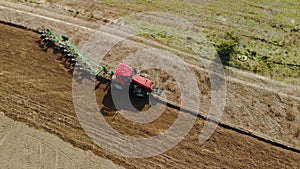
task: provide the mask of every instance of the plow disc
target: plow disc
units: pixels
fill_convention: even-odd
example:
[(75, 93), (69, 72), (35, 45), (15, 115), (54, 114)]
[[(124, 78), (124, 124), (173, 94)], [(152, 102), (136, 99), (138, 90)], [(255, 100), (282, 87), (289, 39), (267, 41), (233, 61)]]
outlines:
[[(73, 67), (76, 66), (80, 68), (78, 69), (89, 73), (93, 75), (98, 76), (100, 73), (107, 74), (109, 70), (109, 66), (107, 65), (101, 65), (94, 63), (93, 63), (87, 58), (83, 56), (75, 46), (69, 42), (69, 38), (68, 37), (63, 35), (60, 40), (50, 29), (43, 29), (38, 31), (40, 34), (40, 39), (45, 43), (46, 47), (52, 47), (61, 52), (63, 57), (66, 59), (64, 60), (73, 66)], [(93, 68), (96, 67), (98, 68)]]

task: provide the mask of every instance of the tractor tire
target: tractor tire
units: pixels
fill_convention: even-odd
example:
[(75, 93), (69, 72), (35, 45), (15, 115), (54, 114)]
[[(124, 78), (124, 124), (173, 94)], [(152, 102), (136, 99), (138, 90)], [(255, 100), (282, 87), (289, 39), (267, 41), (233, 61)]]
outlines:
[(146, 92), (140, 88), (136, 88), (134, 89), (133, 90), (133, 94), (138, 97), (147, 97), (148, 96), (147, 92)]

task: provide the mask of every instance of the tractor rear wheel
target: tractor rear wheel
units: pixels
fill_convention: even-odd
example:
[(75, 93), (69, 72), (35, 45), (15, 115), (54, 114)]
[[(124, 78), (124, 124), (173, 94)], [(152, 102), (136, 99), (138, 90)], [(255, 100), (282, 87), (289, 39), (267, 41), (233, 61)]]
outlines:
[(135, 88), (134, 90), (133, 88), (133, 94), (137, 96), (138, 97), (147, 97), (148, 96), (147, 91), (146, 93), (143, 89), (139, 88)]

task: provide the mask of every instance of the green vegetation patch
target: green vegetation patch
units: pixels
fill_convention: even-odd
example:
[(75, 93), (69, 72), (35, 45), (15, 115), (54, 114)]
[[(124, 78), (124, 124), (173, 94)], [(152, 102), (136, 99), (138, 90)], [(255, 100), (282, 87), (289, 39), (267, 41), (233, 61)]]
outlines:
[[(188, 20), (204, 34), (215, 47), (219, 54), (225, 65), (247, 70), (257, 73), (279, 80), (294, 84), (300, 84), (300, 15), (299, 11), (300, 1), (296, 0), (277, 1), (269, 0), (264, 1), (256, 0), (251, 1), (247, 0), (237, 1), (230, 0), (222, 1), (207, 1), (189, 0), (185, 1), (177, 0), (170, 1), (150, 0), (105, 0), (105, 3), (124, 8), (129, 9), (128, 13), (121, 14), (125, 16), (130, 13), (145, 12), (153, 11), (166, 12)], [(197, 41), (193, 41), (193, 37), (187, 37), (173, 30), (160, 28), (150, 22), (143, 25), (139, 31), (141, 35), (178, 49), (188, 52), (195, 53), (203, 47), (203, 43)], [(230, 39), (228, 33), (234, 33), (233, 35), (239, 37), (238, 42), (233, 39)], [(246, 56), (247, 61), (240, 60)], [(194, 44), (198, 44), (197, 48)]]

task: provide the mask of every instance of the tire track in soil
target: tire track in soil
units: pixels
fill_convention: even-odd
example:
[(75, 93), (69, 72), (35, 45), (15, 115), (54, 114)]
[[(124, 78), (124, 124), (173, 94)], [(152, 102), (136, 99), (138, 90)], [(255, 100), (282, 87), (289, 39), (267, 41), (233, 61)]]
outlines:
[[(25, 135), (26, 139), (32, 141), (28, 141), (24, 143), (26, 144), (31, 143), (38, 143), (39, 145), (39, 150), (38, 152), (41, 152), (41, 147), (46, 147), (50, 150), (55, 152), (55, 167), (53, 168), (61, 168), (63, 167), (59, 165), (61, 164), (62, 165), (68, 161), (70, 161), (67, 163), (71, 163), (68, 166), (68, 167), (71, 166), (70, 168), (78, 168), (75, 161), (73, 159), (69, 158), (67, 154), (62, 151), (59, 150), (59, 149), (52, 147), (54, 146), (40, 139), (29, 135)], [(40, 164), (45, 161), (39, 160), (38, 162), (32, 163), (35, 164)], [(60, 163), (60, 160), (58, 160), (62, 158), (64, 158), (63, 162)], [(42, 153), (39, 153), (39, 159), (42, 159), (41, 154)], [(38, 167), (32, 167), (32, 166), (28, 168), (40, 168)], [(29, 164), (33, 164), (31, 163), (29, 162)], [(28, 158), (30, 156), (29, 154)], [(59, 156), (62, 155), (62, 157)], [(36, 152), (38, 151), (34, 151)]]
[[(216, 149), (220, 152), (213, 154), (209, 154), (206, 147), (205, 153), (203, 154), (204, 149), (200, 148), (204, 145), (199, 145), (197, 143), (199, 131), (198, 130), (201, 126), (203, 121), (199, 120), (189, 136), (181, 143), (176, 147), (165, 154), (159, 155), (159, 156), (147, 159), (128, 159), (116, 156), (106, 152), (97, 147), (93, 152), (98, 155), (103, 154), (107, 158), (127, 167), (151, 168), (160, 167), (175, 167), (182, 168), (199, 166), (199, 163), (203, 163), (209, 165), (219, 166), (224, 164), (229, 167), (240, 166), (253, 166), (253, 163), (243, 163), (236, 161), (232, 161), (231, 158), (234, 158), (247, 160), (249, 156), (243, 152), (250, 148), (258, 152), (261, 150), (265, 152), (272, 151), (268, 156), (272, 160), (268, 162), (269, 166), (273, 166), (278, 163), (275, 159), (279, 158), (283, 159), (292, 158), (291, 164), (281, 163), (284, 165), (294, 166), (297, 158), (293, 157), (293, 153), (260, 142), (250, 137), (244, 136), (225, 129), (219, 128), (217, 132), (209, 142), (205, 144), (209, 149)], [(58, 99), (62, 102), (64, 102), (61, 95), (55, 95), (57, 96), (54, 100), (50, 98), (43, 98), (47, 100), (41, 104), (47, 107), (43, 110), (38, 110), (38, 114), (42, 114), (40, 118), (38, 115), (35, 119), (26, 114), (28, 108), (24, 107), (22, 102), (18, 102), (18, 97), (15, 97), (16, 101), (20, 106), (13, 109), (13, 111), (2, 107), (0, 107), (5, 114), (11, 114), (12, 118), (18, 120), (23, 119), (23, 122), (31, 124), (31, 126), (39, 128), (43, 125), (45, 126), (45, 130), (55, 134), (74, 145), (86, 150), (88, 149), (92, 150), (93, 145), (87, 136), (81, 136), (80, 125), (75, 122), (76, 118), (72, 119), (73, 124), (78, 125), (75, 129), (71, 126), (67, 125), (62, 127), (56, 125), (60, 123), (53, 118), (49, 118), (49, 111), (54, 105), (47, 103)], [(61, 72), (65, 71), (56, 66), (58, 64), (51, 60), (48, 62), (41, 62), (39, 57), (34, 57), (35, 53), (42, 54), (38, 50), (32, 46), (35, 51), (31, 53), (31, 59), (43, 64), (44, 68), (38, 67), (33, 67), (25, 69), (19, 66), (23, 70), (22, 72), (26, 74), (26, 72), (36, 68), (38, 73), (43, 72), (46, 70), (52, 70), (51, 74), (56, 72), (51, 69), (47, 68), (49, 66)], [(55, 112), (50, 112), (57, 116), (63, 114), (76, 116), (72, 109), (64, 109), (58, 105)], [(32, 93), (36, 88), (27, 88), (21, 91), (27, 99), (34, 100), (42, 99), (41, 97), (35, 98), (36, 96)], [(70, 76), (66, 72), (61, 74), (58, 79), (53, 76), (48, 76), (48, 80), (61, 81), (66, 81), (66, 85)], [(229, 158), (225, 158), (226, 150), (221, 148), (225, 147), (237, 154), (228, 153), (233, 156)], [(250, 145), (257, 144), (259, 148), (253, 147), (240, 141), (241, 140), (249, 140)], [(51, 92), (55, 86), (50, 86), (46, 84), (42, 87), (47, 87), (48, 92)], [(117, 125), (122, 124), (123, 120), (118, 118), (113, 122)], [(239, 150), (235, 150), (237, 143), (246, 149)], [(256, 161), (261, 161), (258, 154), (253, 154)], [(7, 108), (9, 108), (15, 104), (5, 103)], [(44, 119), (52, 120), (48, 124), (44, 124)], [(131, 131), (140, 130), (136, 127), (128, 126), (127, 127), (132, 127)], [(39, 77), (37, 74), (30, 74), (29, 78), (33, 76)], [(20, 88), (24, 87), (21, 82), (18, 87)], [(125, 124), (119, 127), (127, 129)], [(214, 155), (216, 157), (210, 159), (210, 155)], [(28, 33), (34, 39), (35, 35)], [(65, 88), (65, 89), (70, 90), (67, 84)], [(262, 144), (267, 148), (262, 148)], [(13, 69), (11, 71), (19, 72)], [(104, 90), (101, 87), (99, 91)], [(6, 89), (0, 89), (1, 92)], [(31, 91), (28, 93), (25, 91), (27, 90)], [(68, 99), (71, 96), (66, 95)], [(15, 111), (19, 111), (14, 114), (12, 114)], [(111, 120), (111, 117), (106, 117), (110, 120)], [(16, 83), (12, 83), (12, 85), (16, 85)], [(14, 94), (12, 92), (9, 97)], [(222, 135), (226, 135), (226, 137), (222, 137)], [(104, 137), (109, 138), (109, 135)], [(26, 46), (28, 49), (30, 46)], [(219, 162), (215, 162), (216, 159)]]
[[(6, 121), (2, 120), (5, 116), (5, 114), (4, 113), (0, 111), (0, 127), (1, 125), (0, 132), (0, 139), (1, 137), (0, 146), (0, 154), (4, 153), (4, 151), (7, 152), (5, 158), (1, 158), (0, 163), (0, 168), (2, 165), (5, 169), (8, 164), (8, 162), (10, 159), (12, 155), (8, 152), (12, 151), (9, 149), (11, 148), (7, 146), (7, 140), (8, 140), (12, 137), (11, 134), (15, 127), (16, 127), (15, 122), (11, 123), (9, 123)], [(5, 165), (6, 163), (7, 165)]]
[[(56, 168), (76, 168), (81, 168), (84, 166), (90, 168), (101, 168), (98, 163), (95, 162), (93, 156), (85, 156), (88, 154), (81, 154), (76, 156), (76, 151), (70, 150), (70, 148), (75, 149), (70, 145), (64, 145), (67, 144), (60, 140), (57, 143), (57, 138), (54, 138), (48, 134), (44, 134), (38, 135), (39, 131), (27, 127), (19, 123), (15, 125), (15, 128), (9, 132), (11, 136), (5, 144), (5, 146), (0, 148), (0, 168), (26, 168), (30, 169), (35, 168)], [(8, 124), (15, 124), (13, 120), (6, 117), (1, 117), (1, 121), (7, 122)], [(73, 161), (81, 159), (81, 158), (87, 161), (78, 162), (80, 161)], [(110, 168), (114, 166), (108, 167)]]

